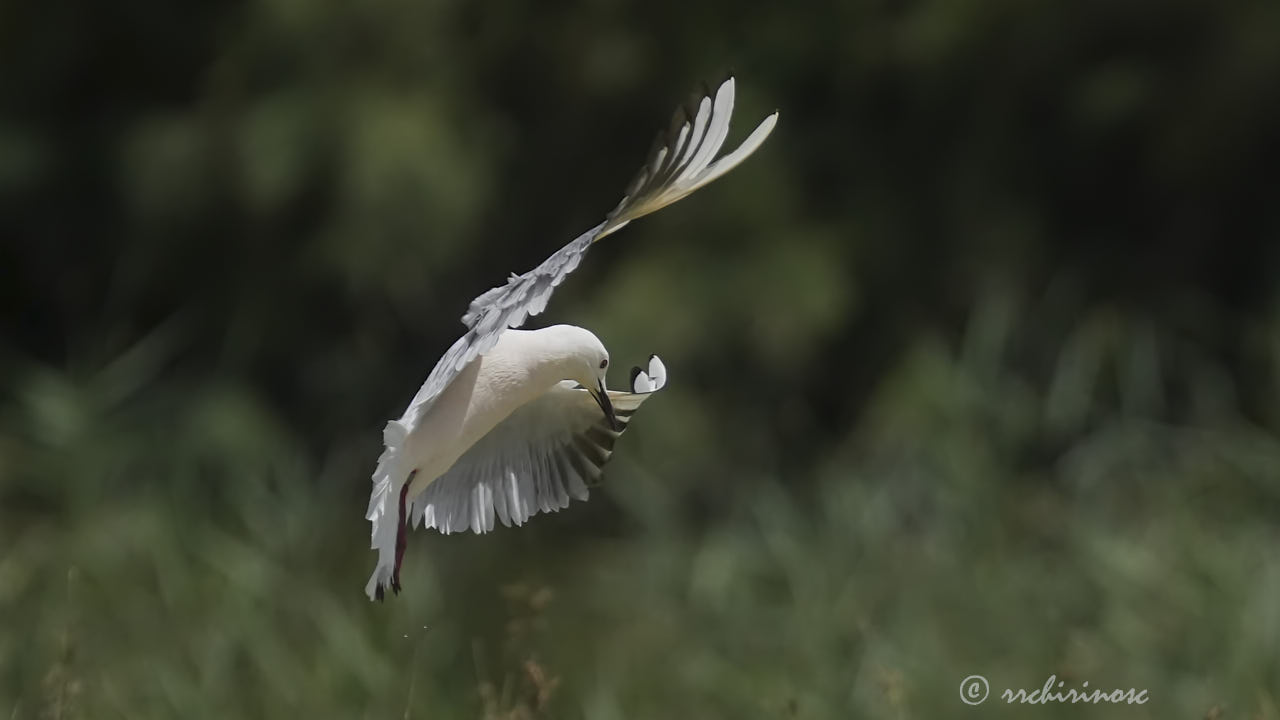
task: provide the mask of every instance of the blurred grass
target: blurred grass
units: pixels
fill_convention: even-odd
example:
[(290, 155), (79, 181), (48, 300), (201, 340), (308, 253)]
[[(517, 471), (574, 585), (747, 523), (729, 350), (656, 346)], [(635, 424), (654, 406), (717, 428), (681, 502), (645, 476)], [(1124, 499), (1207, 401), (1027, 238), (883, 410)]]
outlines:
[[(484, 537), (417, 535), (412, 542), (404, 597), (370, 606), (359, 592), (368, 559), (354, 491), (325, 489), (286, 432), (254, 419), (255, 407), (233, 393), (165, 393), (160, 426), (144, 433), (135, 423), (155, 398), (144, 392), (108, 410), (94, 383), (33, 371), (45, 380), (4, 415), (7, 492), (14, 496), (14, 468), (27, 468), (28, 511), (3, 517), (0, 611), (8, 620), (0, 668), (13, 717), (226, 716), (633, 717), (680, 714), (696, 717), (913, 717), (955, 713), (960, 678), (983, 673), (994, 687), (1037, 688), (1047, 677), (1150, 689), (1150, 705), (1089, 708), (1090, 717), (1155, 717), (1224, 708), (1229, 715), (1275, 717), (1280, 584), (1275, 517), (1280, 499), (1280, 440), (1219, 407), (1207, 418), (1191, 409), (1179, 423), (1124, 406), (1151, 389), (1124, 370), (1149, 337), (1121, 334), (1090, 363), (1079, 362), (1081, 331), (1071, 337), (1047, 381), (1027, 378), (1007, 358), (1028, 320), (1004, 302), (983, 304), (960, 344), (924, 337), (888, 375), (861, 422), (808, 479), (738, 469), (711, 515), (697, 510), (703, 490), (681, 487), (657, 468), (679, 410), (695, 412), (678, 380), (628, 437), (602, 495), (567, 512)], [(78, 488), (102, 488), (79, 501), (40, 481), (61, 474), (82, 476)], [(137, 483), (116, 475), (162, 472), (167, 483)], [(1072, 382), (1077, 412), (1053, 405)], [(1078, 709), (1048, 706), (1036, 711), (1066, 718)], [(1158, 390), (1144, 405), (1161, 409), (1171, 402)], [(989, 701), (987, 713), (1024, 715)], [(121, 429), (146, 443), (111, 439)], [(1045, 444), (1060, 448), (1044, 463)]]

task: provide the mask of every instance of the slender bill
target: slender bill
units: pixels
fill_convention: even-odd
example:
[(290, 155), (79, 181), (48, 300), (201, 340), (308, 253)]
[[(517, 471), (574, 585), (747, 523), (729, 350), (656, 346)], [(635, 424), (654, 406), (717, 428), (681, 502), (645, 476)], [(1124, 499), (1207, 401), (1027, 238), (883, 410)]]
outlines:
[(620, 432), (625, 428), (618, 421), (611, 401), (601, 380), (596, 389), (592, 389), (590, 392), (601, 408), (612, 429), (616, 432)]

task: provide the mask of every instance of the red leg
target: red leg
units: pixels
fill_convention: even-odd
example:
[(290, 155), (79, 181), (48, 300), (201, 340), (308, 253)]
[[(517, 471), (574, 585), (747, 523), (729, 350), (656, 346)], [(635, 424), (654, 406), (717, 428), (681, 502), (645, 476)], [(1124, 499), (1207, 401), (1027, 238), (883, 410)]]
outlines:
[(400, 571), (404, 554), (407, 544), (407, 523), (406, 504), (407, 492), (417, 471), (413, 471), (402, 487), (399, 498), (398, 517), (395, 563), (392, 577), (391, 586), (394, 593), (399, 594), (401, 588), (400, 579)]

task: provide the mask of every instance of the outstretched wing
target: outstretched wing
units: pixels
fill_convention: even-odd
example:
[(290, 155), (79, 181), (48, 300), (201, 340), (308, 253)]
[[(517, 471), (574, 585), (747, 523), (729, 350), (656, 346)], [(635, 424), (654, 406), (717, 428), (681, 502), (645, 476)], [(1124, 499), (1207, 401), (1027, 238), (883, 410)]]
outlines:
[(411, 404), (404, 420), (410, 420), (425, 409), (468, 362), (490, 350), (503, 330), (521, 326), (529, 316), (542, 313), (555, 287), (576, 268), (591, 245), (635, 219), (678, 201), (738, 165), (761, 145), (776, 124), (777, 112), (767, 117), (735, 151), (714, 160), (726, 138), (734, 102), (735, 80), (731, 77), (720, 85), (713, 97), (708, 93), (693, 107), (677, 109), (668, 129), (660, 134), (649, 157), (617, 207), (601, 223), (576, 238), (529, 272), (511, 276), (505, 285), (491, 289), (473, 300), (462, 320), (468, 331), (444, 354)]
[(474, 445), (452, 467), (413, 500), (410, 516), (415, 527), (421, 524), (447, 534), (469, 529), (477, 533), (493, 530), (495, 517), (505, 526), (521, 525), (535, 513), (556, 511), (567, 506), (571, 499), (586, 501), (589, 487), (598, 484), (616, 443), (638, 406), (653, 393), (609, 392), (622, 431), (611, 430), (595, 400), (587, 391), (566, 380), (549, 392), (519, 408)]

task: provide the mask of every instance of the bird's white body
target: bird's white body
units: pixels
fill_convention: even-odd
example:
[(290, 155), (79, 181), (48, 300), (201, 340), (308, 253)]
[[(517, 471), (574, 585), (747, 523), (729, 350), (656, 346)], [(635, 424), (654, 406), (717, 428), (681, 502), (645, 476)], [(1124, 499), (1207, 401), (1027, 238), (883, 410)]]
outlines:
[[(481, 438), (520, 407), (549, 391), (554, 386), (575, 374), (570, 366), (571, 350), (589, 339), (599, 343), (590, 331), (574, 326), (558, 325), (538, 330), (508, 330), (502, 333), (493, 349), (470, 362), (452, 383), (448, 385), (426, 412), (416, 418), (415, 428), (406, 437), (405, 456), (413, 477), (408, 493), (410, 501), (443, 474)], [(412, 406), (405, 415), (414, 413)]]
[[(374, 477), (375, 489), (366, 518), (374, 522), (373, 547), (379, 550), (379, 560), (366, 591), (375, 598), (383, 585), (398, 588), (398, 568), (406, 524), (426, 521), (449, 533), (454, 529), (445, 515), (435, 521), (436, 505), (444, 505), (444, 514), (471, 500), (446, 491), (435, 503), (423, 502), (425, 490), (458, 464), (473, 447), (519, 409), (544, 396), (566, 379), (604, 390), (603, 372), (607, 366), (607, 353), (597, 337), (586, 329), (568, 325), (558, 325), (536, 330), (507, 329), (499, 334), (492, 348), (468, 361), (441, 390), (415, 397), (400, 420), (390, 423), (384, 437), (387, 446)], [(492, 491), (477, 497), (466, 512), (476, 530), (491, 526), (495, 500)], [(503, 490), (515, 507), (528, 504), (529, 488), (513, 485)], [(526, 509), (514, 513), (517, 522), (532, 512)], [(502, 457), (494, 457), (491, 470), (502, 464)], [(504, 521), (513, 514), (497, 508)], [(510, 455), (511, 448), (497, 448), (501, 454)], [(488, 520), (482, 523), (480, 513), (487, 513)]]

